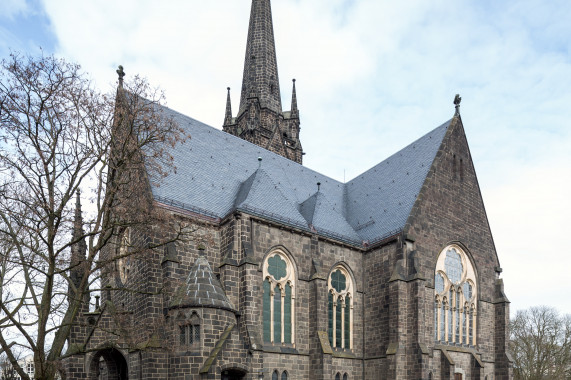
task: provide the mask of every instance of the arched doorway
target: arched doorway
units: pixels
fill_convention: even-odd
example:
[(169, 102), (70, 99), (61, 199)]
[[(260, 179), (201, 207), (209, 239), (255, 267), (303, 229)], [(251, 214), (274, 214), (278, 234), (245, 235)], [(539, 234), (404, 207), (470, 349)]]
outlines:
[(240, 380), (245, 378), (246, 373), (240, 370), (233, 369), (231, 370), (226, 370), (222, 371), (222, 373), (221, 380)]
[(101, 350), (94, 355), (91, 361), (89, 373), (89, 380), (128, 380), (128, 368), (127, 363), (123, 355), (116, 349), (111, 348), (107, 349)]

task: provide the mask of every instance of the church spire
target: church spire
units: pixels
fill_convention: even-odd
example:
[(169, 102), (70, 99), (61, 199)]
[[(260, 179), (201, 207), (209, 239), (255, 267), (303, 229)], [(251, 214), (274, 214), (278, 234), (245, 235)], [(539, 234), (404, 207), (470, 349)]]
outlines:
[(227, 90), (227, 99), (225, 115), (224, 122), (224, 126), (230, 125), (232, 121), (232, 115), (231, 102), (230, 91), (230, 87), (228, 87)]
[[(68, 291), (68, 296), (70, 300), (75, 299), (75, 289), (79, 287), (85, 273), (85, 267), (87, 247), (84, 235), (80, 195), (79, 189), (76, 194), (76, 200), (75, 209), (72, 232), (72, 239), (70, 264), (70, 279), (72, 284), (69, 284)], [(83, 311), (88, 311), (89, 306), (89, 293), (84, 293), (84, 303), (81, 307)]]
[(261, 108), (267, 108), (277, 113), (281, 113), (282, 109), (281, 102), (274, 35), (270, 0), (252, 0), (251, 11), (245, 59), (239, 112), (238, 116), (244, 112), (247, 107), (248, 99), (253, 97), (258, 98)]

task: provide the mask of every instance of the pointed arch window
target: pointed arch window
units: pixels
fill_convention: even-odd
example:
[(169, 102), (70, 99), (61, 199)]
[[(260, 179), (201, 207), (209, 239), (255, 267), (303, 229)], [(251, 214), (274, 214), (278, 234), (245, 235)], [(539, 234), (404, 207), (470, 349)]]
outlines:
[(353, 301), (354, 295), (353, 282), (348, 270), (342, 265), (336, 265), (330, 273), (328, 280), (328, 331), (331, 347), (335, 348), (352, 349), (353, 345), (352, 333), (353, 327)]
[(182, 347), (190, 347), (194, 349), (200, 348), (201, 340), (201, 323), (200, 318), (196, 312), (193, 312), (189, 318), (186, 317), (184, 313), (181, 312), (178, 317), (179, 341), (179, 345)]
[(440, 254), (437, 261), (435, 272), (435, 310), (434, 314), (435, 322), (435, 340), (445, 344), (459, 344), (476, 346), (476, 337), (475, 333), (476, 325), (477, 296), (476, 277), (474, 268), (467, 254), (458, 245), (452, 245), (445, 248)]
[(280, 250), (276, 250), (269, 254), (266, 258), (263, 264), (263, 337), (265, 343), (272, 343), (279, 344), (283, 343), (290, 344), (294, 344), (295, 288), (296, 284), (295, 277), (295, 271), (292, 263), (288, 256)]

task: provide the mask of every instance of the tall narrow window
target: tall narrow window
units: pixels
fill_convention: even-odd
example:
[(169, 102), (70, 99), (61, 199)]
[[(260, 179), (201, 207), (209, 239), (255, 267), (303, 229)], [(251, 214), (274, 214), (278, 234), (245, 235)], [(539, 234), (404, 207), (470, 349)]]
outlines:
[(454, 291), (450, 290), (449, 294), (449, 298), (448, 319), (448, 342), (452, 342), (453, 332), (453, 307), (454, 303), (453, 296), (453, 292)]
[(445, 333), (446, 309), (447, 305), (446, 298), (445, 298), (440, 309), (441, 314), (440, 321), (440, 332), (439, 337), (440, 335), (440, 341), (444, 342), (445, 340)]
[(474, 335), (476, 320), (477, 299), (476, 274), (473, 266), (467, 254), (458, 245), (452, 245), (445, 248), (438, 257), (436, 265), (434, 281), (436, 300), (442, 299), (442, 303), (435, 302), (435, 339), (443, 342), (475, 345), (475, 339)]
[(282, 342), (282, 302), (282, 292), (279, 286), (280, 285), (276, 285), (274, 289), (274, 321), (273, 325), (274, 329), (274, 342)]
[(455, 342), (460, 342), (460, 311), (459, 313), (460, 305), (460, 297), (461, 293), (458, 291), (455, 295)]
[(287, 255), (280, 250), (276, 250), (268, 255), (263, 264), (263, 309), (262, 313), (263, 323), (262, 325), (264, 342), (278, 344), (285, 343), (290, 344), (294, 343), (295, 296), (295, 271), (291, 261)]
[(288, 380), (288, 374), (285, 370), (283, 373), (282, 371), (281, 380)]
[(439, 304), (438, 297), (435, 302), (434, 315), (434, 326), (435, 340), (439, 340), (438, 331), (438, 320), (439, 308)]
[(328, 280), (328, 332), (330, 343), (333, 348), (337, 348), (352, 349), (353, 304), (354, 291), (353, 290), (353, 282), (348, 270), (342, 265), (336, 265), (330, 273)]
[(182, 314), (178, 316), (179, 330), (179, 342), (180, 346), (189, 346), (193, 348), (199, 348), (201, 340), (201, 331), (200, 320), (199, 316), (194, 312), (190, 318), (191, 319), (186, 319)]

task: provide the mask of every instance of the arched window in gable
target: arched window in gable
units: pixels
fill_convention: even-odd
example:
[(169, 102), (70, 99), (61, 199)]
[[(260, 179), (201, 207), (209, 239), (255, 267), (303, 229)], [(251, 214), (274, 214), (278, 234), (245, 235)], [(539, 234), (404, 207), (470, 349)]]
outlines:
[(437, 261), (435, 272), (435, 325), (435, 340), (448, 344), (461, 344), (475, 346), (477, 341), (475, 333), (476, 325), (477, 296), (476, 277), (474, 268), (467, 254), (458, 245), (452, 245), (445, 248), (440, 254)]
[(294, 344), (294, 339), (295, 279), (295, 271), (292, 263), (288, 256), (280, 250), (275, 250), (267, 256), (263, 264), (263, 334), (264, 342), (269, 343), (283, 343)]
[(342, 265), (336, 265), (330, 273), (328, 279), (328, 327), (329, 340), (332, 347), (336, 348), (353, 349), (352, 333), (353, 327), (353, 307), (354, 291), (352, 278), (346, 268)]

